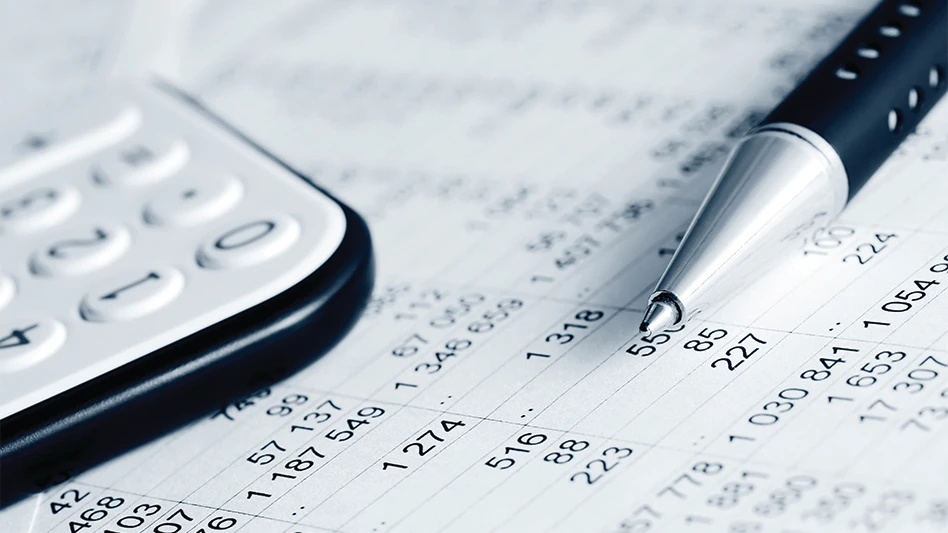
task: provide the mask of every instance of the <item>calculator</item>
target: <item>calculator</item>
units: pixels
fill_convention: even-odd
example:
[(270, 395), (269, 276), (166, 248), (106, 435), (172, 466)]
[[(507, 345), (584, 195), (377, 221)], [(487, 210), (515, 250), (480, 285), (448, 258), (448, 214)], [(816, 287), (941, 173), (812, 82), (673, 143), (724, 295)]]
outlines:
[(31, 109), (0, 124), (0, 506), (67, 479), (75, 473), (209, 413), (231, 401), (253, 393), (307, 365), (337, 342), (353, 323), (369, 295), (374, 278), (368, 228), (356, 213), (209, 112), (201, 103), (160, 81), (118, 83), (92, 89), (58, 103)]

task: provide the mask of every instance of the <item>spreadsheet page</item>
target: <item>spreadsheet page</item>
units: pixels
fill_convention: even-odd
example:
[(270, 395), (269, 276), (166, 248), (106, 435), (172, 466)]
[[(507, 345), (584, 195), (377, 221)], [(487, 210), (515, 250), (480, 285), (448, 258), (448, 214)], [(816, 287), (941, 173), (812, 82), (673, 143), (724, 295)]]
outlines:
[[(4, 532), (259, 532), (268, 533), (473, 531), (728, 532), (945, 531), (948, 527), (948, 148), (948, 105), (942, 102), (830, 227), (808, 229), (801, 249), (781, 266), (683, 326), (651, 336), (637, 331), (648, 296), (733, 144), (779, 102), (871, 7), (873, 1), (494, 0), (280, 2), (281, 14), (188, 71), (185, 87), (233, 124), (357, 210), (370, 223), (379, 271), (372, 299), (354, 330), (333, 350), (298, 375), (226, 406), (187, 427), (0, 512)], [(213, 33), (217, 12), (228, 32), (251, 27), (260, 4), (210, 2), (201, 18)]]

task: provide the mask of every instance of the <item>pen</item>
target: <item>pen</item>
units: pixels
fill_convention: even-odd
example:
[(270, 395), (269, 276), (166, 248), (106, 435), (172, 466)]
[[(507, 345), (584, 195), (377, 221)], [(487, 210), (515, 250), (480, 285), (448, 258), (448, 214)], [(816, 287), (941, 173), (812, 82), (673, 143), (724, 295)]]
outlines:
[(739, 141), (688, 229), (676, 253), (652, 293), (640, 330), (651, 334), (682, 323), (783, 257), (806, 232), (829, 224), (946, 92), (946, 64), (948, 60), (948, 0), (884, 0), (811, 72), (803, 82), (756, 127)]

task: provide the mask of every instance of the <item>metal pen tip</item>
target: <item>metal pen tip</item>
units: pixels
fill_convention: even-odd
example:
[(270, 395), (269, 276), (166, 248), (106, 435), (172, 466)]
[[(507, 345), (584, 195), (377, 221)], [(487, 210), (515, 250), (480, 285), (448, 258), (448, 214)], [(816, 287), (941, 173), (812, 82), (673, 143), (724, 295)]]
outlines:
[(649, 335), (660, 332), (674, 325), (679, 319), (679, 313), (677, 308), (674, 304), (659, 300), (655, 300), (650, 303), (647, 309), (639, 330)]

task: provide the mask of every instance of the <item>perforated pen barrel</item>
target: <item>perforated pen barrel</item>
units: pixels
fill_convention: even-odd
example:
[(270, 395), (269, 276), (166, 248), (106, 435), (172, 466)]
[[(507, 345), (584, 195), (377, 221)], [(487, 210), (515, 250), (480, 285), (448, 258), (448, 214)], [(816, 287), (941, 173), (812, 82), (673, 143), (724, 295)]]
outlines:
[(923, 119), (948, 89), (948, 0), (886, 0), (880, 3), (804, 80), (766, 119), (739, 142), (709, 193), (653, 293), (640, 329), (653, 332), (681, 323), (745, 284), (798, 248), (804, 234), (829, 223)]
[(828, 142), (840, 157), (846, 171), (851, 199), (902, 141), (910, 134), (948, 89), (945, 77), (948, 72), (948, 0), (885, 0), (854, 29), (764, 121), (763, 125), (790, 123), (808, 129)]

